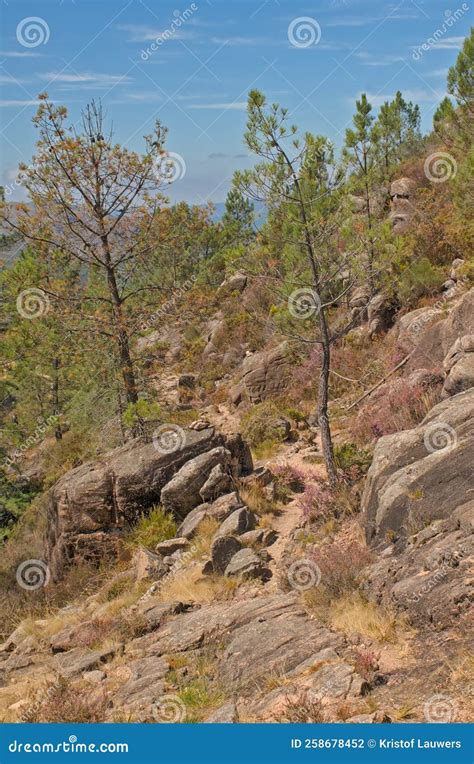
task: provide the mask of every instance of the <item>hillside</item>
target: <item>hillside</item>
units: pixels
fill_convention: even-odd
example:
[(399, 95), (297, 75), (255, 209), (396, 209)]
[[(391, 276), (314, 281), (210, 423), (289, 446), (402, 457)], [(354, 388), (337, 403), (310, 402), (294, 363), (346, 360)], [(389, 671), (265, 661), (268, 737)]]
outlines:
[[(35, 124), (41, 135), (34, 163), (20, 170), (31, 204), (3, 208), (4, 251), (21, 241), (23, 249), (1, 272), (2, 403), (1, 534), (0, 722), (38, 722), (318, 722), (470, 721), (474, 706), (472, 632), (474, 524), (474, 230), (472, 222), (472, 65), (474, 42), (472, 33), (448, 74), (448, 97), (438, 107), (430, 134), (421, 134), (419, 107), (398, 95), (375, 112), (363, 94), (339, 156), (325, 136), (299, 135), (279, 105), (269, 105), (259, 90), (248, 95), (246, 146), (256, 156), (255, 168), (237, 173), (220, 219), (211, 207), (167, 203), (159, 167), (170, 160), (159, 123), (140, 156), (108, 138), (99, 102), (86, 109), (82, 134), (69, 132), (66, 111), (42, 94)], [(264, 204), (265, 221), (254, 219)]]

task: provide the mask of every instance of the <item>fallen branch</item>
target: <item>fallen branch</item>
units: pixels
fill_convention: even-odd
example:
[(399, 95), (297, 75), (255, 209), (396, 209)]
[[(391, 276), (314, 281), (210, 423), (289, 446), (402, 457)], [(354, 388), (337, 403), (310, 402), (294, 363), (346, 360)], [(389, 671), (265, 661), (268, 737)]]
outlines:
[(415, 350), (412, 350), (402, 361), (387, 374), (375, 385), (349, 406), (345, 409), (348, 411), (356, 406), (375, 391), (377, 389), (392, 375), (405, 364), (408, 360), (413, 354)]

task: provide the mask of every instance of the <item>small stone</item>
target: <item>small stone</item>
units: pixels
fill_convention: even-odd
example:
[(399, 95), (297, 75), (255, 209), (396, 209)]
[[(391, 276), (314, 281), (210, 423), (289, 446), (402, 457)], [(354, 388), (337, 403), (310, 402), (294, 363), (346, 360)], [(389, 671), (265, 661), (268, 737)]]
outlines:
[(214, 572), (223, 574), (229, 563), (236, 553), (242, 549), (242, 545), (239, 540), (232, 536), (222, 536), (215, 539), (211, 548), (211, 558)]
[(189, 539), (182, 537), (177, 537), (172, 539), (171, 539), (160, 542), (156, 545), (155, 550), (158, 554), (160, 554), (164, 557), (171, 555), (177, 551), (183, 551), (187, 550), (190, 544)]
[(106, 679), (106, 675), (103, 671), (97, 670), (88, 671), (83, 673), (82, 678), (87, 682), (92, 684), (96, 684), (101, 682)]

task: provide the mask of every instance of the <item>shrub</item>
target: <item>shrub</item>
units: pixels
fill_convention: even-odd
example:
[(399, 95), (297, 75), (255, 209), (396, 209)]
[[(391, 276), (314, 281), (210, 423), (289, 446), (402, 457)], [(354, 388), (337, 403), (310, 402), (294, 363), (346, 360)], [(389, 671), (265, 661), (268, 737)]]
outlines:
[(253, 448), (261, 448), (264, 444), (276, 444), (285, 440), (286, 436), (286, 429), (284, 420), (275, 403), (268, 401), (256, 405), (242, 417), (241, 428), (243, 436)]
[(356, 541), (345, 542), (341, 541), (335, 541), (320, 547), (314, 552), (313, 557), (321, 572), (321, 584), (332, 600), (356, 589), (360, 573), (372, 560), (372, 555), (366, 547)]
[(142, 517), (130, 535), (129, 540), (133, 546), (138, 545), (153, 549), (158, 543), (176, 537), (177, 526), (173, 517), (170, 513), (166, 513), (160, 506), (152, 507), (151, 512), (146, 516)]
[(413, 305), (421, 297), (435, 294), (443, 282), (444, 278), (444, 273), (442, 269), (433, 265), (427, 257), (421, 257), (410, 262), (402, 273), (399, 278), (398, 292), (402, 303), (405, 305)]
[(357, 445), (351, 442), (350, 442), (334, 446), (334, 455), (337, 466), (345, 472), (349, 470), (353, 467), (358, 467), (361, 473), (365, 473), (371, 465), (372, 457), (368, 451), (358, 447)]
[(323, 710), (321, 699), (311, 696), (311, 692), (303, 689), (297, 697), (287, 697), (282, 713), (275, 721), (287, 723), (322, 723), (328, 720)]
[(41, 698), (33, 704), (24, 714), (24, 720), (33, 723), (96, 723), (104, 721), (109, 702), (104, 690), (91, 689), (71, 685), (66, 679), (60, 677), (55, 682), (51, 683), (42, 691)]

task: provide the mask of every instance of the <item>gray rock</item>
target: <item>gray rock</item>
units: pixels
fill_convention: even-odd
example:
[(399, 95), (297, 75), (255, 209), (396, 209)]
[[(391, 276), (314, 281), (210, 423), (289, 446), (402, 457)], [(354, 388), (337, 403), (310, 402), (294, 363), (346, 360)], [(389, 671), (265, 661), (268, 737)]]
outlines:
[(472, 452), (474, 441), (474, 388), (436, 405), (419, 426), (413, 429), (380, 438), (375, 449), (373, 462), (369, 470), (362, 499), (362, 508), (366, 516), (366, 536), (369, 543), (384, 548), (391, 538), (405, 538), (417, 527), (424, 527), (435, 519), (448, 517), (454, 509), (469, 498), (469, 491), (474, 488), (472, 465)]
[(190, 511), (178, 528), (178, 532), (180, 536), (191, 540), (197, 533), (199, 525), (207, 515), (207, 504), (202, 504)]
[(163, 559), (161, 555), (153, 553), (147, 549), (140, 547), (136, 551), (132, 560), (132, 568), (134, 569), (136, 581), (140, 581), (146, 578), (149, 578), (156, 581), (163, 577), (166, 573), (167, 569), (163, 562)]
[(82, 559), (99, 561), (109, 555), (114, 556), (118, 554), (120, 536), (129, 526), (134, 524), (147, 508), (159, 503), (161, 490), (183, 464), (199, 454), (224, 444), (224, 439), (214, 433), (213, 429), (197, 432), (183, 429), (184, 436), (182, 446), (169, 453), (160, 452), (153, 444), (137, 439), (101, 457), (98, 461), (86, 463), (66, 473), (51, 489), (47, 514), (47, 531), (46, 535), (47, 561), (53, 580), (59, 580), (67, 567)]
[(290, 379), (291, 367), (288, 344), (285, 342), (272, 349), (254, 353), (247, 357), (242, 364), (242, 381), (250, 401), (254, 403), (260, 402), (273, 395), (283, 392), (286, 388)]
[(271, 573), (269, 569), (265, 567), (265, 564), (261, 557), (249, 548), (244, 548), (233, 555), (225, 570), (225, 577), (237, 577), (243, 579), (250, 579), (259, 578), (263, 580), (267, 580), (271, 577)]
[(116, 650), (112, 647), (94, 650), (78, 647), (66, 652), (58, 653), (55, 657), (55, 666), (61, 675), (68, 678), (89, 671), (96, 669), (101, 665), (111, 659), (115, 654)]
[(171, 512), (180, 518), (184, 518), (188, 513), (202, 502), (200, 491), (207, 480), (213, 468), (218, 464), (225, 466), (230, 465), (231, 453), (223, 447), (217, 447), (194, 458), (181, 467), (171, 480), (163, 488), (161, 492), (161, 502), (165, 511)]
[(216, 537), (223, 536), (237, 535), (237, 536), (255, 528), (256, 522), (256, 515), (245, 507), (244, 508), (238, 509), (228, 516), (224, 521), (216, 533)]
[(239, 293), (243, 292), (247, 284), (247, 275), (244, 273), (239, 271), (225, 279), (220, 286), (218, 291), (220, 294), (224, 293), (239, 292)]
[(213, 712), (205, 721), (207, 723), (236, 723), (238, 720), (237, 710), (234, 702), (230, 701)]
[(155, 550), (158, 554), (160, 554), (164, 557), (168, 555), (171, 555), (177, 551), (186, 551), (189, 547), (189, 540), (184, 537), (177, 537), (172, 539), (166, 540), (161, 542), (156, 545)]
[(239, 536), (239, 540), (246, 546), (260, 545), (265, 546), (270, 546), (277, 540), (278, 534), (273, 529), (267, 528), (259, 528), (245, 533)]
[(408, 616), (417, 627), (439, 630), (451, 628), (456, 621), (470, 612), (474, 598), (474, 580), (470, 571), (474, 550), (474, 499), (456, 509), (445, 519), (435, 521), (421, 531), (409, 537), (405, 546), (394, 545), (392, 555), (388, 558), (381, 557), (364, 571), (363, 591), (370, 599), (392, 610), (397, 610)]
[(242, 545), (239, 540), (232, 536), (221, 536), (213, 541), (211, 548), (212, 572), (223, 574), (232, 558), (242, 549)]
[(206, 517), (210, 517), (220, 522), (222, 522), (233, 512), (243, 506), (236, 492), (233, 492), (220, 497), (212, 503), (206, 503), (198, 505), (195, 509), (190, 512), (179, 527), (178, 532), (181, 536), (190, 539), (195, 535), (201, 521)]
[(212, 501), (221, 495), (229, 492), (232, 488), (232, 479), (227, 469), (221, 464), (217, 464), (211, 471), (208, 478), (202, 487), (199, 492), (201, 498), (203, 502), (207, 502)]
[(83, 673), (82, 678), (87, 682), (91, 684), (98, 684), (105, 680), (106, 676), (105, 672), (98, 670), (88, 671)]

